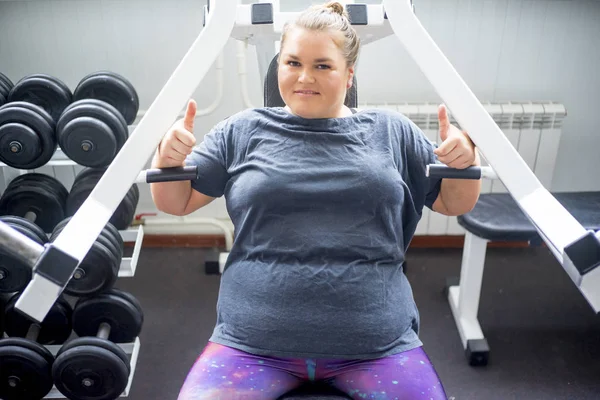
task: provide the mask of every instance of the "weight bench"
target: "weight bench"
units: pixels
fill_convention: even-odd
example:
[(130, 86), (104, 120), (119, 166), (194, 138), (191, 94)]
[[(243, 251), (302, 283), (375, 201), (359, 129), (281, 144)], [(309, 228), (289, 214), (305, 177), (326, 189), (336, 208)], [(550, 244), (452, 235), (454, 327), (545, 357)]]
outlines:
[[(478, 310), (487, 244), (490, 241), (520, 241), (527, 242), (531, 245), (538, 245), (542, 243), (542, 239), (533, 225), (521, 210), (509, 193), (492, 193), (490, 194), (481, 194), (478, 202), (472, 211), (457, 218), (459, 223), (466, 231), (461, 267), (460, 278), (449, 278), (445, 289), (469, 364), (473, 366), (482, 366), (488, 364), (489, 348), (477, 319)], [(600, 192), (565, 192), (552, 194), (586, 230), (600, 231)]]

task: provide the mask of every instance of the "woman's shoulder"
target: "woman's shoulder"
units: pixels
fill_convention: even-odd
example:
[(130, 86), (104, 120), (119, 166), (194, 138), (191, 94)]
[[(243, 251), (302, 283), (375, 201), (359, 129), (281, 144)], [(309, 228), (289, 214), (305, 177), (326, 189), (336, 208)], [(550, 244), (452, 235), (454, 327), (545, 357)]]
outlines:
[(381, 106), (371, 106), (361, 107), (357, 108), (357, 112), (362, 113), (371, 114), (377, 116), (381, 120), (386, 120), (390, 122), (396, 122), (402, 124), (409, 124), (413, 122), (405, 115), (397, 110), (397, 108), (392, 106)]
[(226, 118), (223, 122), (236, 125), (242, 124), (243, 125), (257, 121), (268, 119), (275, 119), (283, 114), (281, 110), (284, 109), (277, 107), (262, 107), (260, 108), (248, 108), (240, 111)]

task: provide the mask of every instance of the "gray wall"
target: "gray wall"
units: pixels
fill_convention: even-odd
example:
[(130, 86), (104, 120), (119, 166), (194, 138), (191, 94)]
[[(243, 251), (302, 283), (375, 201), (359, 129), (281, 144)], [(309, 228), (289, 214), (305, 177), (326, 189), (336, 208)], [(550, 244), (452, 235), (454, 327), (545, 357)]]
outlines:
[[(591, 0), (415, 0), (418, 17), (481, 101), (554, 101), (564, 103), (568, 110), (552, 190), (600, 190), (600, 157), (596, 154), (600, 144), (595, 112), (600, 106), (600, 2)], [(137, 88), (143, 110), (149, 106), (202, 28), (202, 10), (205, 0), (70, 0), (0, 1), (0, 70), (14, 81), (28, 74), (42, 72), (57, 76), (73, 89), (85, 74), (100, 69), (111, 69), (128, 77)], [(393, 36), (364, 47), (358, 70), (361, 103), (441, 101), (434, 90)], [(225, 98), (214, 115), (199, 118), (197, 132), (200, 136), (219, 120), (244, 108), (237, 74), (235, 41), (231, 41), (226, 49), (226, 75)], [(215, 73), (212, 69), (195, 93), (200, 109), (212, 103), (216, 89)], [(248, 63), (251, 97), (255, 105), (261, 105), (261, 89), (251, 48)], [(319, 1), (302, 0), (283, 0), (282, 9), (294, 12)]]

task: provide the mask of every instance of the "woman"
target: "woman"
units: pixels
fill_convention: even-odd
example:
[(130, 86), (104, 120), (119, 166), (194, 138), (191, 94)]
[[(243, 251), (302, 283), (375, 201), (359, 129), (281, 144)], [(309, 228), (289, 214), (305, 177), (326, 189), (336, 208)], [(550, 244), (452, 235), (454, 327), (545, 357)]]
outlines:
[(351, 86), (360, 43), (341, 4), (335, 2), (310, 8), (283, 29), (278, 70), (279, 89), (286, 106), (243, 111), (217, 124), (197, 147), (192, 133), (196, 104), (190, 100), (184, 120), (178, 121), (162, 140), (153, 161), (153, 169), (198, 164), (200, 175), (196, 181), (151, 184), (153, 200), (160, 211), (185, 216), (224, 194), (229, 214), (237, 232), (222, 278), (217, 309), (217, 322), (212, 337), (190, 372), (179, 394), (179, 399), (275, 399), (307, 380), (324, 380), (357, 399), (446, 399), (444, 389), (418, 338), (419, 317), (410, 286), (402, 270), (406, 250), (425, 206), (445, 215), (457, 215), (470, 211), (478, 199), (480, 181), (436, 180), (425, 178), (426, 165), (439, 161), (457, 169), (479, 164), (477, 153), (468, 136), (450, 124), (444, 106), (439, 113), (442, 143), (437, 149), (410, 120), (398, 113), (379, 109), (354, 112), (344, 105), (345, 93)]

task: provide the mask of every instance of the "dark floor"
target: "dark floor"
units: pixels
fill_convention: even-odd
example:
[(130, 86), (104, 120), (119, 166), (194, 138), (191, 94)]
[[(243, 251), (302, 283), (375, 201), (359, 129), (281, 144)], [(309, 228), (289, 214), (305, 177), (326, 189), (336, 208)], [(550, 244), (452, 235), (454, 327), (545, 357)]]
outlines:
[[(600, 317), (595, 314), (547, 249), (489, 249), (481, 297), (479, 320), (491, 349), (489, 366), (476, 368), (468, 366), (449, 306), (442, 293), (446, 277), (460, 272), (461, 250), (410, 250), (408, 256), (409, 269), (408, 273), (421, 314), (422, 328), (421, 337), (451, 399), (461, 400), (474, 399), (545, 399), (600, 399)], [(145, 325), (141, 337), (141, 349), (130, 396), (131, 400), (175, 399), (188, 371), (210, 336), (215, 318), (215, 307), (220, 277), (204, 275), (203, 251), (195, 249), (147, 249), (142, 250), (135, 278), (119, 279), (118, 287), (132, 292), (141, 302), (145, 312)]]

